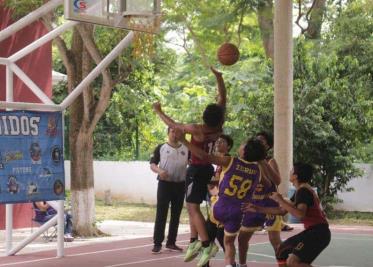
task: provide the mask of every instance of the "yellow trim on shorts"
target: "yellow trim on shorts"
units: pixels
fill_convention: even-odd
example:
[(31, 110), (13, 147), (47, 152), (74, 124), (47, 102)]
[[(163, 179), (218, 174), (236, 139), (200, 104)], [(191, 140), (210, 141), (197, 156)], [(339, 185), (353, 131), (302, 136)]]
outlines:
[(239, 232), (239, 229), (238, 231), (234, 233), (230, 233), (225, 230), (224, 229), (224, 234), (227, 236), (237, 236)]
[(251, 232), (260, 231), (264, 228), (262, 226), (250, 227), (241, 226), (240, 231), (245, 232)]
[(268, 232), (269, 231), (273, 231), (280, 232), (282, 228), (282, 224), (283, 220), (282, 221), (282, 216), (278, 215), (277, 214), (273, 225), (266, 228)]

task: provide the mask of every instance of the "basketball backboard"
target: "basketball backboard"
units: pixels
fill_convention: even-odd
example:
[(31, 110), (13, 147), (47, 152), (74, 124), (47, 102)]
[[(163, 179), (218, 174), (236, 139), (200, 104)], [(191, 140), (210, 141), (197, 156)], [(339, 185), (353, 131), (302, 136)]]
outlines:
[(131, 30), (148, 32), (151, 33), (155, 33), (159, 31), (160, 25), (161, 14), (160, 10), (161, 0), (65, 0), (64, 6), (65, 16), (66, 19), (91, 23), (112, 27), (123, 28)]

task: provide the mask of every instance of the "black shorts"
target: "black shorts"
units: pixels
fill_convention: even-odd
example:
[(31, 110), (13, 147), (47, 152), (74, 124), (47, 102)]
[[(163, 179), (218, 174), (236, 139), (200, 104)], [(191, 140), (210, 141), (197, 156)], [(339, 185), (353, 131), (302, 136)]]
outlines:
[(320, 253), (327, 247), (331, 239), (331, 235), (328, 224), (319, 224), (303, 231), (298, 234), (291, 237), (284, 241), (277, 250), (276, 257), (279, 262), (284, 261), (288, 258), (289, 254), (293, 254), (300, 258), (301, 262), (311, 264)]
[(210, 181), (214, 173), (214, 169), (212, 165), (190, 165), (187, 170), (185, 185), (186, 186), (185, 190), (186, 194), (186, 203), (192, 203), (199, 204), (203, 202), (206, 198), (207, 192), (207, 185)]

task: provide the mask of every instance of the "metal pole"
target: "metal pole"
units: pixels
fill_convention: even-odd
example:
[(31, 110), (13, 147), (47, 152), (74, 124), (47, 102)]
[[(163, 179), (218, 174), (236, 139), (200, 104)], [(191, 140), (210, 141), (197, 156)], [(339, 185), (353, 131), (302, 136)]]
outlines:
[(10, 256), (10, 255), (14, 255), (18, 252), (28, 244), (32, 242), (34, 240), (44, 232), (51, 227), (57, 223), (57, 216), (55, 216), (52, 218), (37, 229), (37, 231), (36, 231), (29, 236), (23, 240), (18, 244), (14, 248), (14, 249), (7, 251), (7, 255)]
[(292, 167), (293, 151), (293, 86), (292, 37), (292, 0), (279, 0), (275, 2), (274, 41), (274, 128), (274, 156), (279, 166), (282, 181), (279, 187), (280, 194), (287, 195), (289, 183), (289, 174)]
[(17, 102), (12, 102), (0, 101), (0, 108), (5, 109), (24, 110), (28, 110), (47, 111), (61, 111), (61, 107), (58, 105), (51, 105), (39, 103), (35, 103)]
[[(12, 248), (12, 240), (13, 220), (13, 204), (6, 204), (6, 252), (8, 253)], [(13, 101), (13, 73), (8, 63), (6, 66), (6, 101)]]
[(83, 80), (64, 100), (60, 105), (62, 110), (63, 110), (70, 106), (73, 102), (83, 91), (111, 62), (121, 53), (123, 49), (130, 45), (130, 44), (133, 39), (134, 35), (133, 31), (130, 31), (125, 38), (121, 40), (115, 48), (96, 66)]
[(64, 200), (59, 200), (58, 202), (57, 217), (58, 215), (57, 224), (57, 257), (60, 258), (64, 257), (64, 227), (65, 223), (64, 218)]
[(55, 103), (35, 84), (28, 76), (28, 75), (23, 72), (15, 63), (11, 63), (10, 66), (13, 71), (31, 90), (43, 103), (52, 105)]
[(0, 32), (0, 42), (4, 40), (19, 30), (37, 20), (41, 17), (48, 13), (55, 8), (60, 5), (63, 4), (63, 0), (51, 0), (44, 5), (30, 13), (16, 22), (10, 25), (6, 28), (1, 31)]
[(79, 22), (73, 21), (69, 21), (59, 26), (40, 38), (31, 43), (8, 58), (11, 62), (15, 62), (23, 57), (27, 55), (44, 44), (50, 41), (58, 36), (63, 33), (63, 32), (76, 25), (80, 23)]

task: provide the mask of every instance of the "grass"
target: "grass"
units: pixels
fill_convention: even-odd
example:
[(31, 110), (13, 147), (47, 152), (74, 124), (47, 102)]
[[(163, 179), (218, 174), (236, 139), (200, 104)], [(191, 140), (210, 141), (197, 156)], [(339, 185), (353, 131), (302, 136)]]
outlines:
[(333, 211), (328, 213), (328, 218), (331, 224), (358, 225), (368, 225), (373, 226), (373, 213), (371, 212), (366, 212), (346, 211)]
[[(96, 201), (96, 217), (98, 221), (109, 220), (122, 220), (133, 221), (150, 222), (154, 222), (155, 218), (156, 209), (155, 205), (142, 204), (130, 203), (119, 201), (113, 201), (113, 206), (105, 206), (102, 200), (98, 199)], [(338, 211), (328, 212), (328, 219), (331, 224), (352, 225), (369, 225), (373, 226), (373, 213), (367, 212), (356, 212)], [(181, 214), (180, 223), (184, 224), (188, 224), (188, 217), (186, 209), (184, 207)], [(203, 206), (202, 210), (205, 216), (206, 214), (206, 210)]]
[[(119, 201), (113, 201), (113, 205), (109, 206), (105, 206), (103, 200), (96, 200), (96, 217), (98, 221), (109, 220), (122, 220), (133, 221), (150, 222), (154, 222), (156, 213), (156, 206), (152, 205), (137, 203), (130, 203)], [(184, 224), (188, 224), (188, 215), (186, 210), (184, 206), (180, 219), (180, 223)], [(170, 210), (168, 214), (170, 216)]]

